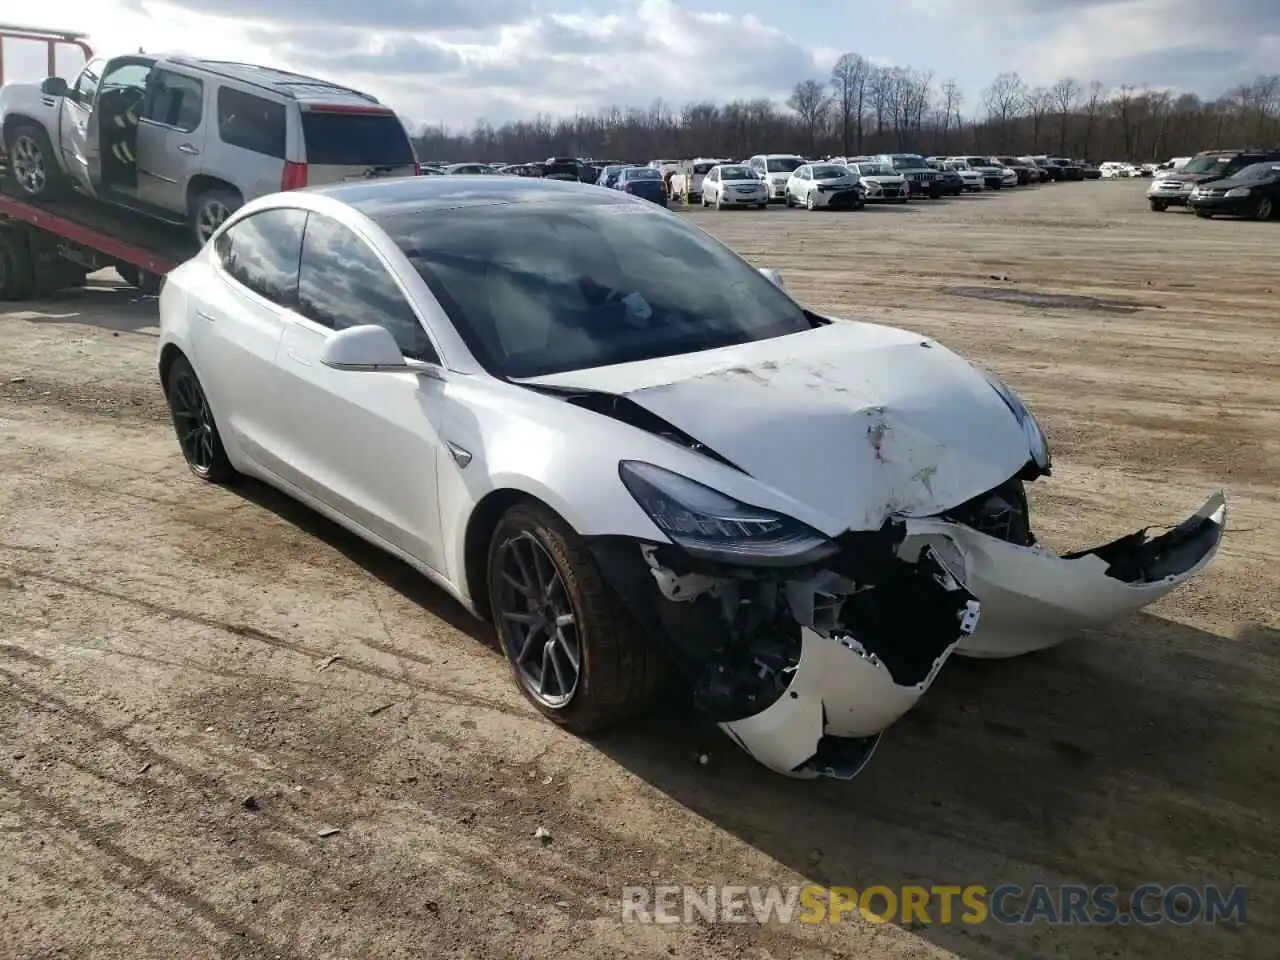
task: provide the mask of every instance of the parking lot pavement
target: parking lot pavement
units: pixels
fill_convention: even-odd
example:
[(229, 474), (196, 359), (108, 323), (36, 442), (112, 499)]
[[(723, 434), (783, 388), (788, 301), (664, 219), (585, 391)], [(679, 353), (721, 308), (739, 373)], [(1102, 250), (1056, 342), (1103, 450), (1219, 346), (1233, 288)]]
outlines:
[[(185, 471), (155, 382), (155, 306), (102, 277), (88, 290), (0, 311), (0, 918), (6, 954), (153, 957), (757, 957), (1274, 957), (1276, 915), (1280, 530), (1280, 292), (1274, 266), (1280, 225), (1211, 221), (1147, 211), (1138, 182), (1065, 184), (856, 212), (689, 212), (754, 262), (780, 269), (791, 291), (818, 310), (897, 323), (936, 337), (1005, 377), (1039, 415), (1055, 452), (1055, 475), (1031, 491), (1042, 537), (1057, 548), (1081, 547), (1184, 516), (1220, 485), (1231, 499), (1230, 533), (1214, 568), (1146, 614), (1043, 654), (1006, 662), (953, 661), (921, 705), (888, 734), (868, 772), (852, 783), (798, 783), (774, 776), (670, 705), (644, 725), (587, 743), (540, 721), (517, 693), (487, 631), (415, 574), (257, 483), (233, 490), (202, 486)], [(1249, 885), (1246, 925), (1071, 926), (917, 923), (623, 925), (621, 887), (640, 884), (832, 885), (1047, 883)]]

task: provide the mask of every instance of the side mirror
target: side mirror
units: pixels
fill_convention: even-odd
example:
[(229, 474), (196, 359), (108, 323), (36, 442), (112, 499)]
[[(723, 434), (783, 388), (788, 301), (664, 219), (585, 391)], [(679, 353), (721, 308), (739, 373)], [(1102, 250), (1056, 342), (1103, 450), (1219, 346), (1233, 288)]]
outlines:
[(400, 349), (391, 333), (382, 326), (370, 324), (350, 327), (336, 332), (329, 337), (321, 354), (321, 363), (335, 370), (372, 372), (393, 370), (404, 371), (409, 369)]
[(781, 290), (786, 291), (786, 287), (780, 274), (776, 269), (762, 267), (758, 270), (763, 276)]
[(55, 76), (47, 78), (41, 82), (40, 87), (42, 94), (55, 97), (65, 97), (68, 93), (68, 85), (65, 79)]

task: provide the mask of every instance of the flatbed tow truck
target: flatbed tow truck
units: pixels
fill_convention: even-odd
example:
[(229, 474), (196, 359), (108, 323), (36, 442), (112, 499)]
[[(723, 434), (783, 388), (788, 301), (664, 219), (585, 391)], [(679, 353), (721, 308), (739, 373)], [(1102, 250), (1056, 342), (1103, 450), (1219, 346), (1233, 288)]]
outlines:
[[(148, 294), (158, 292), (164, 274), (197, 252), (185, 232), (106, 205), (83, 195), (52, 203), (35, 204), (8, 194), (8, 171), (0, 153), (0, 178), (7, 188), (0, 195), (0, 301), (13, 301), (46, 296), (65, 288), (82, 286), (90, 272), (113, 267), (125, 282)], [(4, 41), (46, 44), (49, 76), (55, 75), (58, 49), (72, 48), (88, 60), (94, 56), (82, 33), (0, 24), (0, 85), (4, 82)]]

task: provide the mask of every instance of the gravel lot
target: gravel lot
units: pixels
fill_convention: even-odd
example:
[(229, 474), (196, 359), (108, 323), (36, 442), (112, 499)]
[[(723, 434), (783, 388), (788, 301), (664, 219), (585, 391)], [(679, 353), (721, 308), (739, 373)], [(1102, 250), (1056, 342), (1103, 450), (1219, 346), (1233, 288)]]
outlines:
[[(693, 212), (689, 215), (757, 263), (778, 268), (796, 295), (820, 310), (887, 321), (935, 336), (1002, 374), (1036, 410), (1054, 446), (1055, 476), (1032, 490), (1041, 536), (1060, 549), (1086, 547), (1142, 526), (1177, 521), (1225, 485), (1231, 529), (1215, 567), (1147, 614), (1043, 654), (1006, 662), (953, 661), (923, 703), (887, 736), (866, 774), (852, 783), (797, 783), (772, 775), (671, 705), (644, 726), (585, 743), (540, 721), (514, 688), (489, 633), (418, 576), (256, 483), (234, 491), (200, 485), (183, 467), (154, 374), (155, 309), (102, 275), (91, 289), (0, 311), (0, 926), (7, 957), (671, 957), (701, 958), (1275, 957), (1280, 650), (1280, 377), (1280, 226), (1149, 213), (1138, 181), (1062, 184), (860, 212)], [(624, 883), (830, 884), (1171, 883), (1250, 885), (1245, 926), (896, 926), (849, 920), (839, 926), (623, 926), (617, 901)]]

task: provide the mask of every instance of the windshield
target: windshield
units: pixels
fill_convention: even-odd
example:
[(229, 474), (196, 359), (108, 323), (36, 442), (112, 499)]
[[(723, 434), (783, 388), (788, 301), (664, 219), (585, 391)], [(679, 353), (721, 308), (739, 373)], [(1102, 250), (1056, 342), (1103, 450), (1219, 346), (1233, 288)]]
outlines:
[(721, 167), (721, 180), (738, 180), (757, 179), (757, 175), (750, 168), (743, 166)]
[(662, 180), (662, 175), (659, 170), (652, 168), (631, 168), (622, 171), (621, 175), (624, 179), (633, 180)]
[(314, 109), (302, 111), (301, 118), (307, 162), (318, 165), (407, 165), (414, 163), (414, 154), (408, 134), (398, 117), (392, 113), (361, 114)]
[(894, 168), (899, 170), (906, 169), (929, 169), (929, 165), (924, 157), (916, 155), (905, 155), (892, 157), (892, 163)]
[(710, 235), (663, 211), (630, 204), (583, 203), (576, 198), (572, 204), (555, 201), (392, 214), (376, 219), (421, 275), (478, 361), (494, 375), (521, 378), (693, 352), (767, 339), (806, 330), (812, 326), (803, 310), (764, 276)]
[(693, 171), (694, 175), (706, 175), (715, 164), (710, 163), (698, 163), (693, 165)]
[(849, 176), (851, 171), (842, 166), (834, 165), (821, 165), (813, 167), (813, 179), (818, 180), (837, 178)]
[(885, 164), (873, 163), (860, 163), (856, 165), (857, 171), (864, 176), (889, 176), (894, 175), (893, 170)]
[(1181, 168), (1181, 172), (1195, 174), (1212, 173), (1217, 171), (1229, 163), (1232, 158), (1212, 155), (1195, 157), (1191, 161)]
[(777, 157), (767, 159), (767, 171), (771, 173), (793, 172), (805, 162), (799, 157)]

